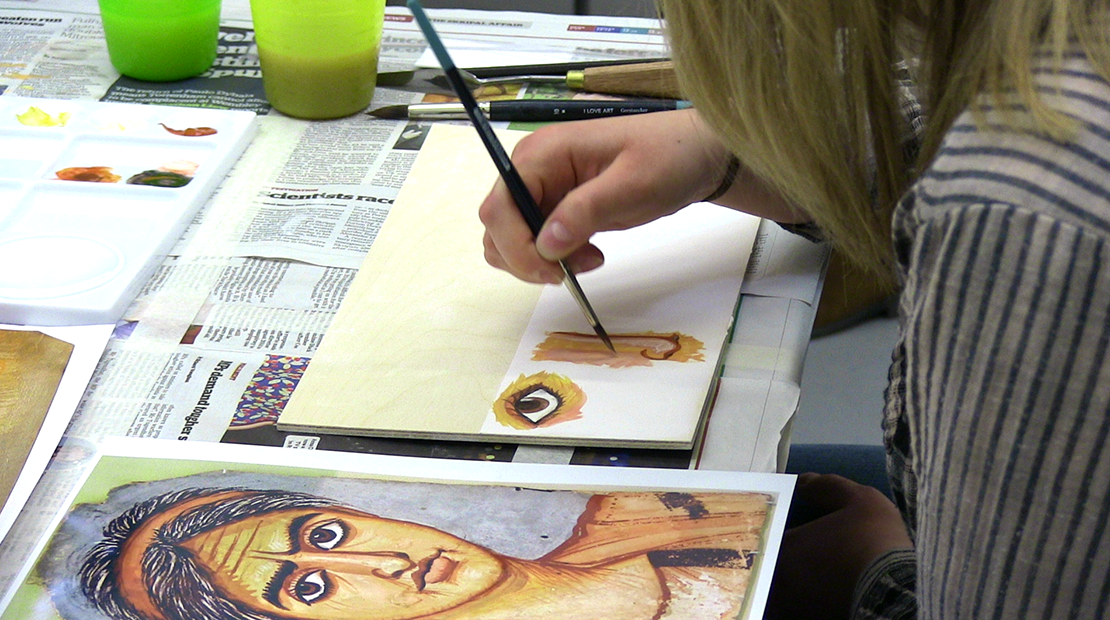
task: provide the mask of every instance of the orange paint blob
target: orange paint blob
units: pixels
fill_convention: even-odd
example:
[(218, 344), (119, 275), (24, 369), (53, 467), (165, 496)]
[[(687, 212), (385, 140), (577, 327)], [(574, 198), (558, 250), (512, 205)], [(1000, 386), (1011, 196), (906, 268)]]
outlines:
[(97, 166), (95, 167), (71, 167), (62, 169), (55, 172), (56, 177), (60, 180), (105, 183), (117, 183), (122, 177), (114, 173), (112, 167)]

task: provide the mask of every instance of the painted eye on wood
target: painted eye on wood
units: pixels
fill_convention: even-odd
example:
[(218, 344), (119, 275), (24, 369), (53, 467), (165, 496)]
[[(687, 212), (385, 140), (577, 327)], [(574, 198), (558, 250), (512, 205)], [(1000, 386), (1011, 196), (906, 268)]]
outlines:
[(557, 413), (561, 405), (561, 400), (558, 395), (549, 391), (542, 386), (537, 386), (533, 391), (520, 395), (510, 403), (512, 409), (535, 424), (539, 424), (546, 418)]
[(514, 428), (527, 430), (561, 423), (581, 417), (582, 407), (586, 400), (586, 396), (579, 386), (566, 377), (546, 372), (542, 372), (527, 376), (522, 375), (508, 386), (493, 405), (495, 417), (501, 424)]

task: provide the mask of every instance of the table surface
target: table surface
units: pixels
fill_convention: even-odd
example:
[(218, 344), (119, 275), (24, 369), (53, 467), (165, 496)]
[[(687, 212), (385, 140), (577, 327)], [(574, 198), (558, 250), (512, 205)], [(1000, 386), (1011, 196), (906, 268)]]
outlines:
[[(260, 134), (115, 330), (65, 437), (0, 550), (0, 591), (10, 577), (11, 559), (24, 557), (44, 526), (42, 516), (54, 512), (80, 478), (84, 463), (102, 437), (123, 435), (520, 462), (649, 466), (773, 472), (784, 463), (790, 419), (797, 407), (802, 365), (822, 284), (827, 250), (763, 221), (742, 294), (732, 341), (725, 354), (720, 391), (702, 443), (695, 451), (608, 450), (289, 436), (263, 421), (237, 435), (228, 430), (229, 418), (199, 417), (197, 383), (182, 379), (196, 372), (221, 375), (208, 396), (249, 418), (265, 408), (243, 412), (244, 391), (262, 385), (271, 370), (282, 381), (309, 360), (371, 240), (357, 233), (380, 224), (416, 152), (406, 142), (421, 132), (407, 122), (362, 118), (312, 123), (271, 113), (258, 116)], [(224, 0), (221, 52), (208, 80), (156, 86), (120, 79), (107, 61), (94, 0), (41, 0), (31, 9), (18, 0), (0, 0), (3, 16), (62, 18), (31, 38), (22, 58), (0, 50), (0, 65), (16, 60), (24, 69), (0, 75), (0, 102), (19, 97), (125, 100), (135, 99), (262, 109), (247, 0)], [(661, 34), (651, 20), (463, 11), (430, 11), (444, 22), (449, 46), (466, 40), (520, 43), (515, 58), (559, 58), (572, 46), (657, 56), (666, 51)], [(389, 7), (382, 67), (393, 69), (414, 61), (423, 47), (405, 9)], [(373, 106), (415, 102), (424, 96), (415, 90), (378, 88)], [(522, 24), (533, 36), (520, 37)]]

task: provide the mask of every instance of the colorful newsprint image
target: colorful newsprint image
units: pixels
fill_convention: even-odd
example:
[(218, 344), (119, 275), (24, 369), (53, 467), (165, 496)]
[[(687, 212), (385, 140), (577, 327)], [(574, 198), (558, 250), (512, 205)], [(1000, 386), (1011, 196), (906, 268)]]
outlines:
[(95, 466), (21, 575), (20, 583), (4, 596), (2, 619), (110, 620), (413, 619), (526, 620), (530, 618), (709, 620), (762, 617), (794, 480), (792, 476), (714, 472), (496, 463), (346, 454), (266, 448), (125, 439), (107, 441)]

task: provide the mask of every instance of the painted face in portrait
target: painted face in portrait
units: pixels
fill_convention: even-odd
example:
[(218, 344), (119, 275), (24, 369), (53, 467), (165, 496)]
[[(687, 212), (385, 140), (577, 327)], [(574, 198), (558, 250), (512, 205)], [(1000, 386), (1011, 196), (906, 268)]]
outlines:
[(479, 597), (499, 582), (505, 569), (498, 555), (442, 531), (408, 522), (389, 520), (344, 507), (287, 509), (245, 518), (213, 529), (181, 542), (210, 575), (214, 585), (228, 598), (272, 616), (303, 619), (355, 620), (396, 620), (421, 617), (450, 609)]

